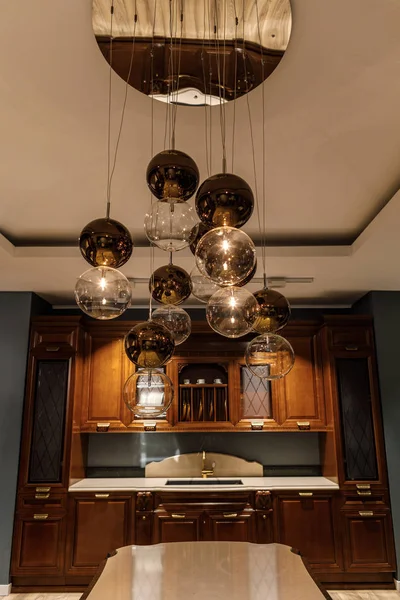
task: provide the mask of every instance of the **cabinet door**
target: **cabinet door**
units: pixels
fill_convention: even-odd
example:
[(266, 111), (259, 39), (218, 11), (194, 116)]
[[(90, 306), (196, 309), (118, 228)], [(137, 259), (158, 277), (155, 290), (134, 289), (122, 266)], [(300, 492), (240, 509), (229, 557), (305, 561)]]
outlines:
[(123, 495), (96, 494), (85, 496), (75, 496), (70, 499), (70, 509), (67, 545), (67, 573), (72, 574), (94, 574), (98, 566), (111, 552), (132, 542), (131, 524), (132, 497)]
[(256, 511), (256, 542), (260, 544), (265, 544), (273, 542), (273, 513), (272, 509), (267, 511)]
[(345, 567), (347, 571), (353, 572), (384, 571), (392, 571), (396, 570), (394, 551), (394, 546), (390, 514), (389, 510), (375, 510), (343, 511), (342, 516), (344, 523), (345, 536), (344, 547)]
[(153, 537), (153, 543), (193, 541), (197, 541), (201, 539), (201, 533), (202, 521), (204, 517), (202, 511), (190, 510), (183, 512), (172, 512), (161, 510), (156, 510), (154, 514)]
[(337, 530), (334, 518), (333, 496), (317, 495), (310, 492), (301, 492), (292, 496), (279, 496), (277, 500), (278, 534), (278, 541), (299, 550), (302, 556), (304, 556), (313, 567), (325, 571), (338, 569), (341, 562), (338, 552), (338, 547), (335, 534)]
[(295, 363), (288, 375), (278, 382), (279, 404), (279, 423), (286, 427), (320, 429), (326, 428), (324, 394), (322, 378), (321, 359), (317, 335), (311, 334), (306, 336), (292, 337), (288, 338), (293, 348), (295, 355)]
[(13, 553), (11, 571), (12, 576), (29, 575), (35, 575), (39, 576), (45, 574), (49, 576), (62, 575), (64, 566), (65, 526), (65, 511), (46, 512), (40, 509), (36, 512), (20, 513), (16, 515), (14, 534)]
[(251, 542), (255, 541), (254, 526), (254, 510), (249, 509), (239, 512), (207, 512), (207, 519), (208, 525), (205, 530), (207, 539), (214, 541), (232, 541)]
[(120, 332), (106, 331), (92, 331), (87, 338), (85, 348), (85, 378), (82, 408), (82, 425), (84, 430), (96, 429), (97, 424), (109, 424), (109, 429), (124, 429), (131, 419), (131, 415), (124, 402), (122, 393), (124, 384), (129, 375), (133, 372), (133, 366), (126, 356), (124, 348), (124, 334)]

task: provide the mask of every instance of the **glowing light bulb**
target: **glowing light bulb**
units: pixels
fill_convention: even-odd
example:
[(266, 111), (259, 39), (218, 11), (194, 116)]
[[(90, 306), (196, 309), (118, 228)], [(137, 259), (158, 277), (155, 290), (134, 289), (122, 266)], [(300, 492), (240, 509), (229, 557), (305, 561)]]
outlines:
[(106, 305), (107, 301), (106, 298), (103, 298), (102, 301), (102, 305)]
[(224, 239), (222, 245), (222, 250), (225, 251), (229, 250), (229, 241), (226, 239)]
[(106, 278), (103, 276), (102, 276), (99, 283), (101, 289), (103, 292), (106, 288)]

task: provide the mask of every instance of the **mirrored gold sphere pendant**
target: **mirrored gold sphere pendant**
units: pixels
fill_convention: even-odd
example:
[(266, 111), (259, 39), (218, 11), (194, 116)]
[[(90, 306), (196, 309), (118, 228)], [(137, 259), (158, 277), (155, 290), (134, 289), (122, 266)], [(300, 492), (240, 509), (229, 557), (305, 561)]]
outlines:
[(286, 297), (279, 292), (268, 288), (265, 288), (254, 293), (254, 295), (258, 304), (258, 310), (257, 317), (252, 328), (260, 334), (267, 333), (273, 333), (283, 328), (289, 321), (291, 313), (290, 305)]
[(211, 227), (229, 226), (238, 228), (243, 226), (250, 218), (252, 214), (254, 206), (254, 197), (251, 189), (247, 182), (237, 175), (226, 173), (221, 173), (210, 177), (201, 184), (197, 192), (195, 204), (197, 213), (200, 219), (206, 226)]
[(149, 187), (153, 195), (159, 200), (186, 201), (195, 193), (199, 182), (199, 170), (194, 160), (188, 155), (180, 151), (171, 149), (160, 152), (152, 158), (147, 168), (146, 179)]
[(131, 329), (125, 337), (125, 351), (130, 361), (140, 367), (149, 368), (157, 368), (162, 366), (170, 360), (174, 352), (175, 344), (171, 332), (163, 325), (157, 322), (149, 321), (138, 324)]
[(131, 256), (133, 248), (133, 242), (129, 231), (123, 224), (113, 219), (107, 218), (100, 218), (92, 221), (85, 226), (82, 231), (79, 238), (79, 248), (84, 259), (93, 266), (105, 266), (113, 268), (118, 268), (125, 264)]
[(172, 264), (167, 264), (155, 270), (150, 279), (149, 284), (150, 291), (154, 300), (163, 304), (177, 305), (182, 303), (190, 296), (192, 289), (192, 284), (189, 274), (182, 268)]

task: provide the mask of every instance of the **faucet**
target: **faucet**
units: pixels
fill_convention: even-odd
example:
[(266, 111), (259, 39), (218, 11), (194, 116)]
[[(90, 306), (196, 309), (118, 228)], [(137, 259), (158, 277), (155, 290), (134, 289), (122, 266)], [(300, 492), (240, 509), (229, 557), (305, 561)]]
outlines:
[(211, 469), (206, 469), (206, 453), (203, 449), (202, 458), (202, 469), (201, 474), (202, 472), (202, 478), (206, 478), (205, 479), (209, 476), (213, 476), (214, 474), (214, 463), (211, 467)]

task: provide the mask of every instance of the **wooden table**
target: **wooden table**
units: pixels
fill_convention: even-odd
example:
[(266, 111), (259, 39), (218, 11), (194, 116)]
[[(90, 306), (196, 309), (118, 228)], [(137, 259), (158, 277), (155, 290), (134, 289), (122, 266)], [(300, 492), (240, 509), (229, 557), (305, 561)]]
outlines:
[(89, 600), (271, 600), (320, 600), (330, 597), (320, 590), (306, 569), (301, 558), (288, 547), (280, 544), (261, 545), (243, 542), (181, 542), (146, 546), (129, 546), (119, 549), (115, 555), (107, 560), (100, 574), (83, 597)]

